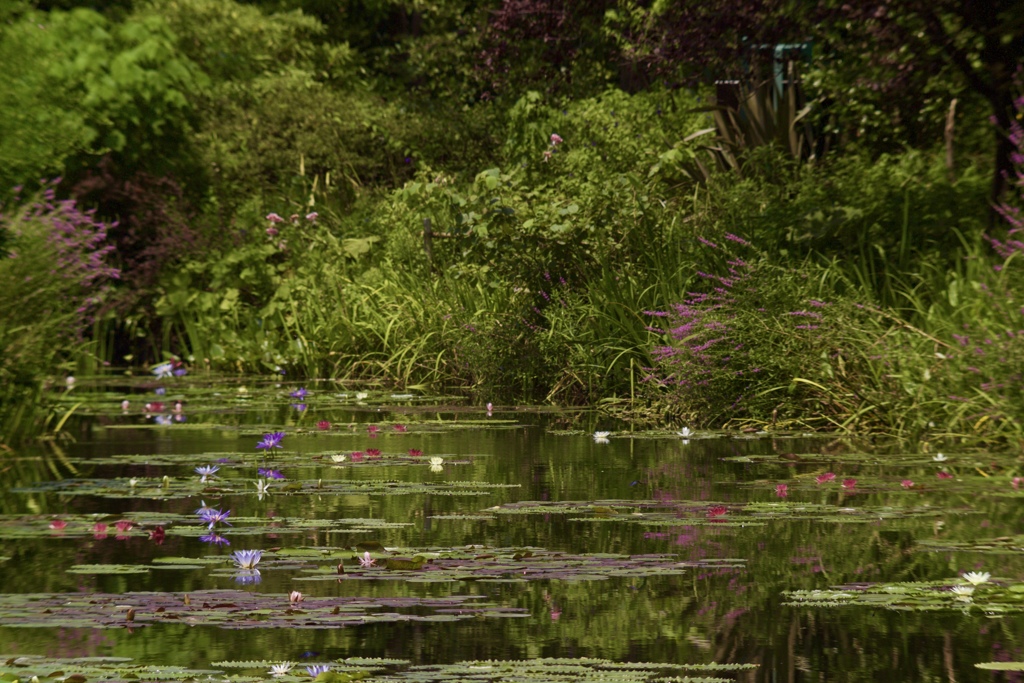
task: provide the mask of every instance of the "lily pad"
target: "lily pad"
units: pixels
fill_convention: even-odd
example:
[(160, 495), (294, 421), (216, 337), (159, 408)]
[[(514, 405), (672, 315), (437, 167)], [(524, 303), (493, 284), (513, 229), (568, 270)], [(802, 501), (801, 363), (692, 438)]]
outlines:
[(470, 546), (462, 548), (398, 548), (373, 557), (373, 566), (360, 566), (354, 556), (351, 561), (353, 567), (346, 566), (344, 575), (338, 576), (334, 566), (303, 570), (308, 576), (297, 576), (295, 580), (387, 581), (432, 582), (477, 581), (590, 581), (629, 577), (633, 578), (679, 576), (694, 568), (740, 569), (745, 566), (744, 560), (728, 559), (685, 560), (675, 555), (663, 554), (620, 555), (616, 554), (577, 554), (532, 547), (510, 548), (494, 548), (483, 546)]
[(107, 564), (88, 564), (84, 565), (74, 565), (65, 571), (70, 573), (102, 575), (103, 574), (144, 574), (149, 573), (149, 567), (141, 565)]
[(499, 606), (478, 595), (458, 595), (441, 598), (396, 597), (392, 598), (360, 597), (308, 597), (297, 607), (290, 603), (289, 596), (236, 590), (205, 590), (188, 594), (163, 592), (93, 593), (58, 593), (0, 594), (0, 620), (6, 628), (29, 627), (105, 628), (142, 627), (160, 623), (181, 623), (193, 626), (210, 626), (226, 629), (265, 629), (269, 628), (316, 629), (374, 623), (430, 621), (442, 616), (446, 621), (507, 614), (528, 614), (523, 609)]
[(142, 665), (132, 664), (132, 659), (117, 657), (93, 657), (59, 658), (31, 655), (0, 655), (0, 676), (12, 675), (12, 679), (4, 678), (0, 680), (26, 680), (36, 676), (41, 680), (50, 680), (55, 671), (63, 672), (59, 679), (70, 683), (97, 680), (113, 683), (136, 683), (140, 680), (177, 681), (195, 680), (223, 673), (216, 669), (193, 669), (176, 666)]
[(961, 580), (946, 581), (850, 584), (824, 590), (806, 590), (786, 592), (787, 605), (801, 607), (825, 607), (830, 608), (855, 606), (914, 611), (956, 611), (994, 616), (1024, 612), (1024, 592), (995, 582), (972, 586)]
[(903, 519), (915, 517), (938, 517), (949, 513), (951, 508), (925, 505), (891, 506), (866, 505), (858, 507), (812, 503), (786, 502), (748, 502), (742, 503), (705, 501), (601, 500), (597, 501), (525, 501), (495, 506), (484, 511), (497, 515), (562, 514), (574, 515), (568, 521), (634, 524), (645, 526), (673, 526), (682, 524), (694, 526), (727, 526), (740, 527), (761, 526), (772, 520), (808, 520), (837, 523), (871, 522), (888, 519)]
[[(202, 496), (253, 493), (249, 480), (220, 478), (211, 483), (202, 483), (197, 476), (185, 479), (179, 478), (160, 479), (156, 478), (136, 479), (134, 487), (129, 478), (103, 479), (68, 479), (37, 483), (31, 486), (14, 489), (14, 493), (53, 493), (66, 496), (95, 496), (100, 498), (170, 500)], [(399, 495), (428, 494), (442, 496), (483, 496), (500, 489), (519, 488), (520, 484), (495, 484), (483, 482), (452, 481), (436, 482), (413, 482), (394, 480), (321, 480), (289, 481), (287, 487), (271, 488), (270, 495)]]

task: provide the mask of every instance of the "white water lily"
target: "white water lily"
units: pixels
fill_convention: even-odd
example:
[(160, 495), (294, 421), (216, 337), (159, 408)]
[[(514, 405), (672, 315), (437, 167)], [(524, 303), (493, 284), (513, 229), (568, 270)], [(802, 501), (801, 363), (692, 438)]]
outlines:
[(275, 676), (283, 676), (288, 674), (294, 665), (293, 663), (287, 661), (276, 665), (272, 665), (270, 670), (268, 673)]
[(693, 432), (687, 427), (684, 427), (679, 431), (677, 433), (680, 437), (687, 438), (691, 436)]
[(972, 596), (975, 590), (974, 586), (955, 586), (950, 589), (952, 593), (956, 594), (958, 596)]
[(333, 462), (340, 463), (345, 461), (347, 457), (345, 454), (332, 454), (331, 458)]
[(607, 439), (613, 432), (607, 431), (596, 431), (592, 434), (594, 439)]
[(430, 467), (431, 472), (441, 472), (443, 469), (442, 465), (444, 461), (441, 457), (434, 456), (429, 459)]
[(304, 597), (302, 593), (298, 591), (291, 591), (289, 596), (289, 600), (291, 604), (296, 604), (303, 601)]
[(938, 462), (943, 462), (947, 460), (947, 455), (946, 457), (942, 452), (938, 453), (933, 457), (933, 461)]
[(131, 478), (130, 480), (129, 478), (129, 484), (131, 488), (134, 488), (137, 484), (139, 479), (135, 478)]
[(361, 401), (367, 398), (369, 394), (367, 393), (369, 392), (357, 392), (355, 396), (357, 401)]
[(269, 494), (270, 484), (266, 479), (259, 479), (255, 481), (256, 487), (257, 498), (261, 501), (264, 496)]
[(968, 572), (963, 574), (962, 578), (975, 586), (986, 583), (990, 580), (991, 576), (990, 572)]

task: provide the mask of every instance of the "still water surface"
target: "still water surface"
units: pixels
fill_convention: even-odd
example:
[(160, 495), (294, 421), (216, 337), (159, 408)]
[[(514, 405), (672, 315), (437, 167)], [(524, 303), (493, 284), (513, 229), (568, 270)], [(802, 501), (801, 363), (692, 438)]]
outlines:
[[(331, 628), (230, 629), (200, 624), (158, 623), (144, 627), (11, 626), (0, 613), (0, 655), (127, 656), (140, 663), (204, 668), (223, 660), (323, 662), (356, 656), (403, 659), (418, 664), (553, 657), (597, 657), (618, 661), (758, 664), (756, 671), (721, 674), (738, 681), (1015, 681), (1020, 674), (980, 671), (975, 663), (1024, 660), (1024, 618), (1017, 612), (994, 616), (968, 605), (931, 611), (864, 606), (822, 607), (787, 606), (784, 592), (866, 582), (947, 581), (954, 586), (963, 571), (984, 570), (1006, 584), (1024, 580), (1024, 551), (998, 553), (956, 552), (919, 543), (988, 539), (1021, 535), (1020, 499), (1004, 490), (1017, 457), (999, 459), (998, 496), (987, 496), (980, 486), (943, 489), (937, 471), (952, 470), (958, 479), (983, 476), (960, 464), (989, 456), (951, 453), (946, 464), (899, 453), (868, 460), (864, 444), (832, 439), (723, 436), (685, 440), (671, 433), (647, 434), (619, 424), (608, 443), (597, 443), (589, 431), (608, 426), (592, 415), (542, 413), (500, 408), (490, 417), (478, 409), (433, 406), (380, 394), (359, 405), (335, 392), (313, 392), (299, 411), (285, 389), (268, 385), (248, 403), (231, 394), (230, 409), (221, 405), (210, 385), (195, 383), (175, 389), (186, 400), (186, 421), (157, 426), (141, 411), (152, 387), (96, 385), (82, 389), (74, 442), (23, 449), (5, 461), (0, 506), (4, 520), (76, 520), (81, 513), (109, 513), (109, 533), (83, 534), (40, 527), (40, 532), (0, 535), (0, 585), (4, 594), (176, 592), (233, 589), (284, 596), (297, 589), (307, 596), (434, 597), (474, 595), (521, 612), (505, 618), (479, 616), (458, 621), (377, 623)], [(226, 572), (233, 549), (352, 548), (369, 540), (401, 553), (482, 546), (473, 552), (528, 547), (571, 554), (656, 555), (687, 567), (667, 575), (566, 575), (550, 580), (419, 582), (351, 579), (361, 571), (352, 552), (345, 580), (332, 576), (335, 560), (307, 563), (322, 580), (307, 580), (311, 572), (265, 565), (258, 584), (240, 585)], [(192, 514), (202, 501), (241, 517), (271, 518), (287, 522), (247, 536), (225, 526), (230, 547), (210, 546), (195, 536), (170, 533), (158, 544), (146, 522), (118, 539), (113, 520), (152, 520), (144, 512)], [(178, 498), (80, 496), (40, 487), (40, 483), (92, 479), (199, 482), (192, 467), (226, 461), (207, 490)], [(195, 569), (107, 575), (68, 573), (74, 565), (109, 564), (149, 565), (158, 558), (223, 556), (226, 562)], [(277, 457), (284, 476), (261, 501), (256, 494), (255, 443), (270, 429), (287, 433)], [(743, 512), (747, 502), (829, 505), (834, 513), (761, 519)], [(379, 481), (431, 483), (430, 491), (322, 492), (314, 484)], [(490, 509), (527, 501), (597, 503), (597, 513), (567, 513), (559, 508), (523, 515)], [(639, 523), (628, 502), (692, 503), (677, 518)], [(294, 526), (300, 520), (372, 519), (408, 525), (356, 531)], [(452, 481), (507, 485), (453, 496)], [(888, 506), (909, 514), (857, 515), (855, 511)], [(353, 461), (350, 454), (372, 448), (384, 455)], [(279, 491), (288, 482), (305, 482), (300, 492)], [(122, 414), (118, 404), (125, 395), (137, 406)], [(431, 471), (427, 459), (443, 457), (442, 471)], [(817, 485), (815, 477), (836, 472), (836, 480)], [(163, 412), (173, 419), (173, 391)], [(845, 490), (840, 482), (850, 477), (859, 483)], [(786, 499), (779, 498), (778, 483), (787, 483)], [(332, 422), (329, 430), (316, 429), (319, 419)], [(112, 456), (138, 456), (114, 465)], [(336, 464), (330, 454), (348, 455)]]

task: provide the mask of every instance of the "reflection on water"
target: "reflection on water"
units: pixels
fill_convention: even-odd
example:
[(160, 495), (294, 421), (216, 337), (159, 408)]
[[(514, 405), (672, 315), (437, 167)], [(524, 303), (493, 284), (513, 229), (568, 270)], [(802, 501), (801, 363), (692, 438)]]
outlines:
[[(739, 681), (1002, 680), (973, 668), (977, 662), (1024, 660), (1021, 615), (989, 618), (981, 610), (929, 612), (785, 607), (783, 592), (861, 582), (953, 580), (963, 571), (984, 570), (1005, 581), (1024, 579), (1024, 553), (969, 553), (957, 543), (1022, 534), (1017, 498), (979, 488), (942, 490), (932, 459), (843, 458), (844, 445), (830, 440), (643, 437), (614, 432), (605, 444), (593, 438), (592, 424), (575, 435), (552, 434), (553, 416), (517, 412), (520, 422), (451, 430), (436, 428), (439, 423), (487, 419), (487, 413), (391, 411), (319, 404), (314, 390), (296, 411), (283, 388), (281, 402), (220, 409), (214, 397), (167, 398), (169, 424), (133, 429), (118, 428), (146, 418), (121, 414), (121, 396), (110, 392), (110, 412), (82, 420), (77, 442), (39, 446), (7, 459), (0, 508), (5, 515), (40, 515), (58, 522), (36, 532), (0, 533), (0, 582), (5, 593), (107, 593), (233, 589), (281, 595), (286, 609), (291, 591), (300, 590), (305, 601), (331, 596), (434, 598), (456, 595), (483, 596), (499, 606), (524, 610), (528, 617), (369, 624), (342, 628), (237, 630), (173, 623), (134, 628), (15, 628), (0, 622), (0, 651), (9, 654), (133, 657), (137, 662), (202, 667), (219, 660), (323, 661), (354, 656), (399, 658), (425, 664), (466, 660), (588, 656), (623, 661), (757, 663), (759, 670), (733, 675)], [(695, 567), (674, 575), (580, 576), (554, 581), (466, 581), (419, 583), (404, 581), (302, 580), (302, 571), (260, 564), (236, 570), (229, 557), (236, 550), (352, 547), (370, 541), (412, 552), (478, 545), (487, 548), (533, 547), (568, 553), (669, 554), (680, 561), (736, 559), (736, 564)], [(106, 479), (162, 482), (164, 478), (206, 480), (201, 495), (165, 500), (136, 494), (114, 499), (56, 491), (12, 492), (35, 484), (70, 479)], [(644, 519), (641, 510), (601, 509), (582, 515), (556, 509), (510, 515), (490, 509), (520, 502), (616, 501), (690, 502), (689, 513)], [(146, 512), (193, 516), (198, 507), (232, 511), (228, 520), (251, 517), (272, 520), (251, 535), (222, 523), (207, 532), (224, 542), (205, 543)], [(201, 567), (122, 574), (69, 573), (73, 565), (148, 564), (162, 558), (194, 558)], [(748, 503), (779, 503), (850, 508), (849, 515), (755, 517)], [(387, 482), (434, 484), (428, 492), (349, 488), (334, 494), (329, 484)], [(285, 431), (280, 455), (268, 453), (264, 465), (248, 458), (265, 431)], [(449, 481), (505, 485), (473, 495), (450, 495)], [(399, 523), (353, 527), (304, 525), (298, 521), (344, 519)], [(89, 513), (107, 513), (85, 533), (72, 533)], [(852, 514), (859, 508), (896, 508), (897, 513), (877, 516)], [(964, 480), (971, 468), (955, 469), (956, 453), (940, 465)], [(899, 508), (931, 506), (928, 514), (899, 515)], [(301, 492), (285, 490), (289, 482), (305, 482)], [(323, 561), (322, 570), (331, 573), (337, 561)], [(114, 455), (139, 456), (118, 465)], [(401, 428), (366, 429), (398, 422)]]

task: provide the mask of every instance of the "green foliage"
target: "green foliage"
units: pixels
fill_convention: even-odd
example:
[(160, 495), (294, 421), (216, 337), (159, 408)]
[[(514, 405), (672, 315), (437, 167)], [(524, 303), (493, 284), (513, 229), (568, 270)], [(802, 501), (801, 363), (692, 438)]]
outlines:
[(979, 234), (985, 225), (987, 180), (976, 166), (965, 167), (952, 183), (940, 155), (908, 152), (898, 155), (884, 155), (876, 159), (856, 155), (834, 158), (817, 170), (803, 172), (779, 162), (777, 153), (763, 156), (765, 167), (780, 169), (775, 173), (759, 173), (740, 180), (725, 174), (710, 180), (708, 191), (717, 223), (725, 230), (736, 228), (778, 258), (800, 261), (812, 254), (823, 258), (844, 272), (868, 300), (902, 309), (905, 303), (900, 291), (907, 285), (906, 274), (919, 272), (925, 264), (951, 266), (962, 256), (958, 234)]
[(97, 247), (104, 235), (105, 227), (76, 210), (73, 203), (53, 205), (51, 189), (46, 194), (9, 207), (1, 225), (10, 234), (9, 253), (0, 258), (0, 288), (5, 293), (0, 299), (0, 443), (13, 441), (22, 431), (31, 431), (40, 415), (37, 404), (41, 401), (42, 378), (60, 369), (71, 370), (76, 361), (92, 350), (83, 335), (108, 286), (107, 279), (118, 274), (103, 264), (107, 249)]
[(345, 45), (323, 46), (318, 41), (325, 30), (319, 21), (298, 11), (276, 13), (269, 16), (253, 6), (234, 2), (219, 2), (212, 0), (173, 0), (169, 2), (148, 2), (139, 9), (142, 16), (161, 17), (179, 38), (179, 49), (208, 75), (213, 83), (252, 79), (270, 73), (278, 73), (292, 69), (317, 70), (326, 75), (342, 78), (349, 75), (347, 67), (352, 55)]
[(190, 60), (178, 53), (168, 23), (158, 16), (137, 17), (115, 24), (92, 10), (78, 9), (68, 12), (28, 12), (4, 28), (0, 38), (0, 60), (15, 77), (10, 88), (5, 88), (0, 98), (0, 184), (4, 188), (64, 170), (70, 161), (116, 151), (128, 164), (152, 163), (154, 154), (169, 154), (188, 127), (189, 99), (207, 83)]

